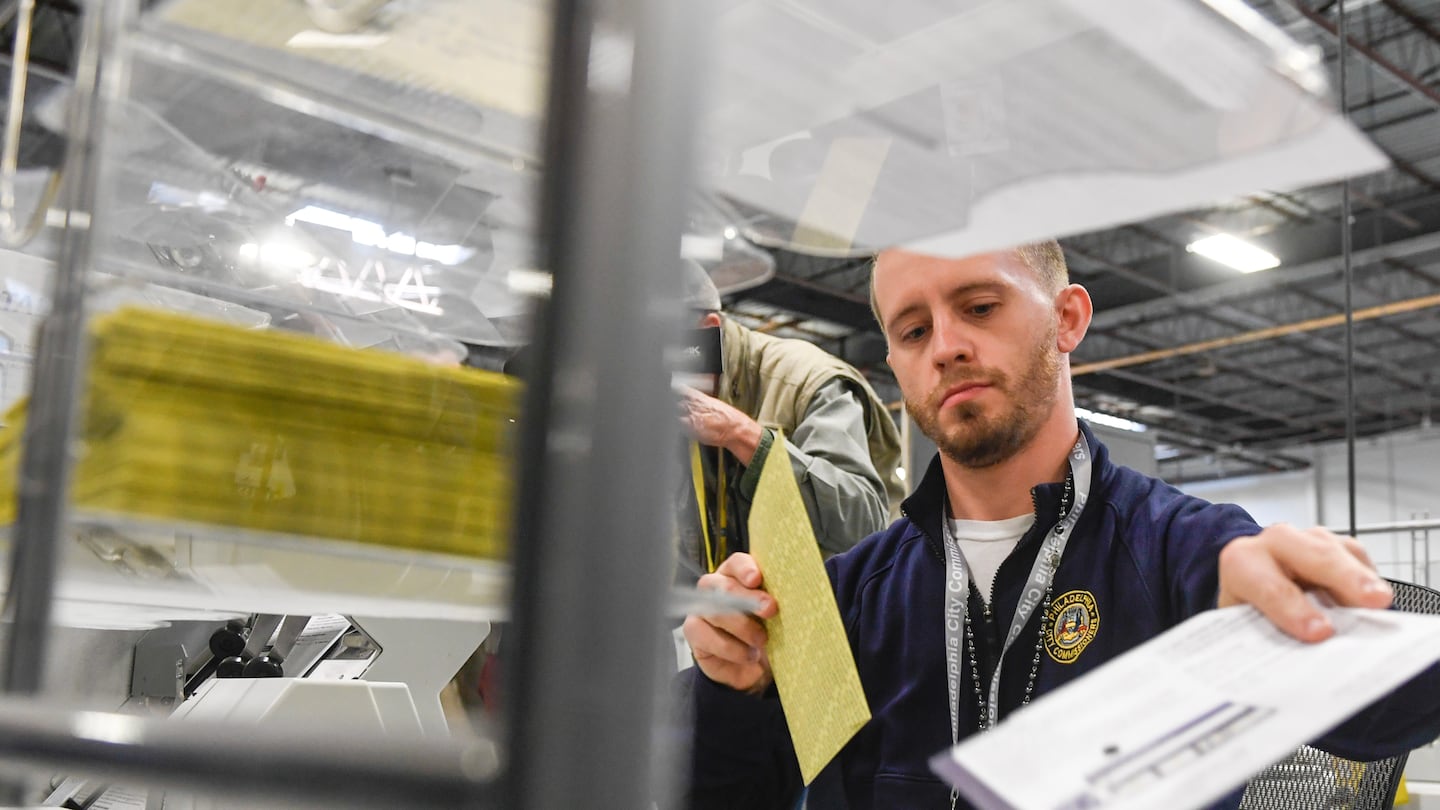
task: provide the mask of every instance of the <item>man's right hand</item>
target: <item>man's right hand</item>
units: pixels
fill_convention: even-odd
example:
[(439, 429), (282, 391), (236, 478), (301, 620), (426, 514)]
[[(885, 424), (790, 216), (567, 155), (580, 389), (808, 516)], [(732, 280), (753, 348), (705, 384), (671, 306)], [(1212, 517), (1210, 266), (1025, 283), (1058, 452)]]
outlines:
[(761, 620), (775, 617), (778, 610), (775, 599), (763, 590), (763, 576), (754, 558), (744, 553), (736, 553), (724, 561), (715, 572), (701, 577), (697, 584), (700, 589), (720, 591), (757, 600), (762, 606), (756, 614), (730, 614), (710, 616), (688, 616), (683, 626), (684, 635), (702, 672), (713, 681), (741, 691), (756, 693), (768, 688), (773, 678), (765, 651), (768, 635)]

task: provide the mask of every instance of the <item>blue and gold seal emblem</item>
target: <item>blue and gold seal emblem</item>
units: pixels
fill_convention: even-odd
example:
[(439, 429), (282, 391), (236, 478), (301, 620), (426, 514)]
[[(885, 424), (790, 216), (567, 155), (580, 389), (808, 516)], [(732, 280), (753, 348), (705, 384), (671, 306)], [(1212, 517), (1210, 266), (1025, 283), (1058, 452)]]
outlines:
[(1052, 659), (1061, 664), (1074, 663), (1098, 632), (1100, 619), (1094, 595), (1087, 591), (1073, 590), (1063, 594), (1052, 602), (1046, 614), (1047, 630), (1044, 639), (1046, 649)]

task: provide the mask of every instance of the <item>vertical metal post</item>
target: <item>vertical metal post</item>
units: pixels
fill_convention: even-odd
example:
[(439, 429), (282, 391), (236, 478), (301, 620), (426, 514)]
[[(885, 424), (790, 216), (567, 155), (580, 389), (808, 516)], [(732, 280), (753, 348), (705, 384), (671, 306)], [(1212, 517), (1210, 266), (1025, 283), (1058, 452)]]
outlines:
[[(1353, 294), (1354, 279), (1352, 243), (1351, 183), (1347, 178), (1342, 184), (1341, 211), (1341, 244), (1344, 280), (1346, 415), (1348, 518), (1348, 532), (1352, 537), (1357, 533), (1356, 404), (1355, 397)], [(1337, 58), (1339, 77), (1339, 102), (1342, 116), (1348, 119), (1347, 45), (1348, 41), (1346, 0), (1339, 0), (1337, 10), (1338, 39)]]
[(0, 683), (5, 692), (25, 694), (40, 692), (46, 660), (47, 638), (60, 544), (64, 535), (71, 463), (72, 427), (76, 418), (84, 349), (84, 276), (90, 265), (98, 178), (97, 125), (100, 116), (103, 55), (112, 52), (127, 1), (84, 3), (82, 40), (77, 59), (59, 204), (69, 217), (60, 245), (51, 291), (52, 310), (41, 323), (18, 477), (18, 510), (12, 537), (9, 584), (4, 612), (11, 623)]
[[(1412, 581), (1426, 586), (1430, 586), (1431, 572), (1430, 527), (1412, 528), (1410, 532), (1412, 565)], [(1411, 512), (1411, 520), (1429, 519), (1429, 512), (1421, 514)]]
[(506, 637), (506, 788), (501, 805), (516, 810), (569, 807), (644, 808), (657, 799), (655, 724), (662, 688), (660, 658), (669, 644), (662, 613), (672, 565), (666, 517), (679, 444), (675, 407), (662, 361), (663, 346), (679, 337), (679, 236), (690, 174), (700, 21), (694, 6), (665, 0), (559, 0), (555, 2), (541, 222), (542, 265), (554, 275), (553, 291), (536, 326), (536, 361), (526, 395), (514, 544), (513, 627)]

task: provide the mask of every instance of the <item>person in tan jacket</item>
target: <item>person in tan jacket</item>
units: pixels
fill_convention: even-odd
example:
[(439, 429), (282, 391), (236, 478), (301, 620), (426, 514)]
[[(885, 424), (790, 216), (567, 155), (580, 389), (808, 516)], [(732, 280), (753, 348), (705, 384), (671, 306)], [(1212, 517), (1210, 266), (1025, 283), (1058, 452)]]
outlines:
[[(694, 443), (687, 461), (679, 530), (681, 569), (692, 579), (713, 569), (729, 554), (749, 549), (745, 522), (763, 461), (773, 447), (777, 430), (783, 431), (795, 473), (822, 555), (838, 554), (889, 523), (905, 491), (897, 472), (901, 458), (899, 431), (877, 394), (855, 368), (806, 341), (773, 337), (747, 328), (722, 313), (719, 293), (703, 267), (686, 259), (683, 264), (685, 303), (694, 314), (696, 327), (720, 329), (723, 367), (716, 396), (680, 386), (680, 420), (683, 432)], [(705, 504), (697, 506), (697, 488)], [(703, 477), (703, 487), (695, 486), (696, 477)]]

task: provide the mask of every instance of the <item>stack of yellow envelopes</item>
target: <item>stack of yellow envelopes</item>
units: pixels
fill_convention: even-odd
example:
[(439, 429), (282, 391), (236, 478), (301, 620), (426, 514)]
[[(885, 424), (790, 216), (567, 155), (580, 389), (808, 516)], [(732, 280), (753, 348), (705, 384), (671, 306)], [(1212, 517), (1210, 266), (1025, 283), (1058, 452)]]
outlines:
[[(163, 312), (127, 308), (94, 321), (81, 433), (84, 442), (71, 487), (74, 503), (87, 508), (492, 558), (505, 557), (511, 490), (511, 451), (521, 390), (513, 379), (491, 372), (439, 367), (394, 354), (355, 350), (293, 333), (248, 330)], [(0, 441), (0, 486), (13, 493), (24, 405), (11, 413)], [(13, 512), (14, 498), (8, 498), (2, 510)]]

